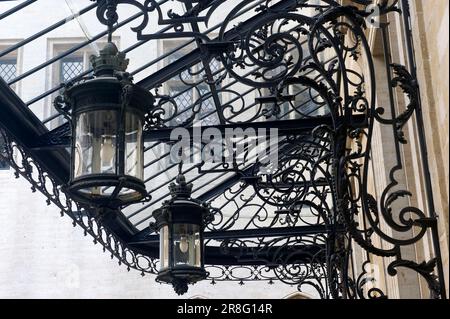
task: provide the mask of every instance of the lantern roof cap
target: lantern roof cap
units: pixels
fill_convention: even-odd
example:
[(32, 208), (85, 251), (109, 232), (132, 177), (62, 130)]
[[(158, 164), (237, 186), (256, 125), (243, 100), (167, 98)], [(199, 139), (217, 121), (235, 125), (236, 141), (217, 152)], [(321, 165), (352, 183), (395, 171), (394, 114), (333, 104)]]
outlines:
[(116, 45), (112, 42), (108, 42), (104, 47), (104, 48), (100, 50), (99, 55), (93, 55), (89, 58), (96, 76), (112, 75), (116, 72), (125, 72), (127, 68), (129, 63), (129, 59), (126, 59), (126, 54), (119, 51)]
[(193, 184), (191, 183), (187, 183), (184, 175), (180, 173), (177, 177), (176, 179), (176, 183), (170, 183), (169, 188), (172, 198), (190, 198), (192, 192)]

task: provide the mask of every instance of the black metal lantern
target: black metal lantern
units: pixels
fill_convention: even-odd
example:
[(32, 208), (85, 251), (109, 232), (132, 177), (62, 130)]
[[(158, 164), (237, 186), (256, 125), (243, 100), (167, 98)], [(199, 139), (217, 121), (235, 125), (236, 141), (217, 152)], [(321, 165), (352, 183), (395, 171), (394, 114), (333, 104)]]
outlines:
[(160, 269), (156, 280), (160, 282), (164, 282), (172, 284), (177, 294), (184, 294), (188, 289), (188, 284), (192, 284), (198, 281), (205, 279), (208, 275), (204, 268), (204, 261), (203, 232), (205, 223), (210, 215), (208, 208), (191, 198), (192, 184), (186, 182), (184, 175), (179, 174), (176, 180), (176, 184), (172, 183), (169, 187), (172, 198), (164, 203), (162, 207), (153, 212), (153, 216), (156, 222), (150, 226), (159, 230), (160, 238)]
[[(67, 190), (76, 201), (90, 205), (117, 207), (140, 201), (147, 197), (143, 177), (143, 130), (145, 115), (153, 105), (154, 99), (151, 93), (133, 84), (130, 75), (125, 72), (128, 64), (125, 54), (119, 52), (114, 43), (108, 42), (98, 56), (92, 56), (91, 61), (94, 71), (94, 77), (85, 78), (74, 84), (66, 87), (64, 95), (55, 101), (55, 105), (66, 112), (71, 109), (70, 117), (73, 135), (71, 148), (72, 154), (71, 177)], [(62, 107), (60, 102), (64, 102)]]

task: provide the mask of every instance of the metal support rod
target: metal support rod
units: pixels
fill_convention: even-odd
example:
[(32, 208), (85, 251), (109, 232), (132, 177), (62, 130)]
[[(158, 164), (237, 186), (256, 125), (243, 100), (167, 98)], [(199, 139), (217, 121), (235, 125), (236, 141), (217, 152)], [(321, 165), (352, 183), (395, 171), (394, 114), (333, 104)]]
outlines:
[[(200, 137), (194, 134), (198, 132), (202, 135), (204, 131), (212, 128), (220, 130), (222, 134), (226, 134), (228, 130), (233, 130), (238, 128), (244, 131), (250, 129), (256, 132), (260, 129), (278, 129), (278, 135), (282, 136), (301, 133), (310, 131), (316, 127), (323, 125), (331, 125), (332, 121), (331, 117), (327, 116), (313, 118), (292, 120), (271, 121), (250, 123), (241, 123), (221, 125), (211, 126), (205, 126), (195, 129), (191, 127), (186, 128), (189, 132), (191, 138)], [(32, 147), (36, 150), (42, 150), (58, 148), (64, 148), (70, 145), (70, 136), (61, 136), (58, 142), (54, 141), (51, 143), (47, 142), (53, 137), (58, 137), (57, 134), (62, 131), (69, 133), (65, 128), (69, 126), (67, 122), (61, 126), (41, 136)], [(159, 129), (144, 132), (144, 138), (145, 142), (166, 142), (170, 141), (170, 137), (172, 132), (175, 127)], [(353, 123), (357, 123), (356, 127), (364, 128), (366, 126), (365, 115), (354, 115), (352, 118)]]
[(5, 12), (1, 14), (0, 15), (0, 20), (1, 20), (7, 17), (12, 14), (17, 12), (31, 4), (37, 1), (38, 0), (28, 0), (16, 6)]
[[(274, 128), (278, 129), (278, 135), (282, 136), (291, 134), (295, 134), (311, 130), (322, 125), (332, 125), (332, 118), (329, 116), (322, 116), (324, 117), (308, 118), (293, 120), (287, 120), (271, 121), (248, 123), (240, 123), (211, 126), (205, 126), (201, 127), (201, 130), (195, 130), (192, 127), (186, 128), (189, 132), (191, 137), (195, 137), (193, 134), (197, 131), (202, 134), (206, 130), (213, 128), (220, 130), (224, 134), (228, 130), (233, 130), (237, 128), (244, 130), (249, 129), (253, 129), (256, 131), (259, 129), (269, 129)], [(145, 142), (164, 141), (169, 141), (171, 132), (175, 128), (166, 128), (164, 129), (153, 130), (145, 132), (144, 136)], [(352, 118), (355, 123), (359, 123), (361, 128), (365, 126), (365, 115), (354, 115)]]
[[(202, 49), (202, 41), (198, 37), (196, 40), (197, 47), (204, 53), (201, 56), (201, 61), (204, 69), (205, 75), (208, 81), (208, 86), (212, 96), (216, 110), (217, 115), (221, 124), (225, 124), (225, 120), (223, 115), (220, 111), (222, 107), (222, 104), (219, 97), (216, 86), (214, 82), (214, 78), (213, 73), (210, 66), (210, 62), (212, 57), (208, 55), (206, 50)], [(200, 33), (200, 29), (197, 22), (191, 22), (191, 26), (194, 32)], [(192, 10), (192, 4), (190, 3), (185, 4), (187, 10)]]
[[(300, 236), (309, 235), (326, 234), (330, 232), (329, 226), (323, 225), (313, 225), (311, 226), (303, 226), (276, 228), (262, 228), (238, 230), (216, 231), (209, 231), (204, 233), (204, 239), (221, 240), (243, 239), (256, 238), (285, 237)], [(159, 234), (151, 235), (152, 231), (150, 228), (146, 228), (128, 242), (129, 245), (145, 245), (159, 243)], [(345, 228), (341, 225), (336, 228), (337, 232), (345, 232)]]
[[(150, 89), (168, 80), (179, 73), (179, 72), (192, 66), (201, 61), (201, 50), (198, 48), (188, 54), (165, 67), (161, 69), (138, 82), (137, 85)], [(236, 28), (226, 32), (225, 35), (225, 40), (229, 41), (237, 38), (247, 30), (253, 26), (265, 13), (260, 13), (242, 23)], [(271, 7), (270, 9), (276, 11), (280, 11), (288, 9), (297, 3), (297, 0), (282, 0)], [(246, 8), (241, 14), (247, 12)]]

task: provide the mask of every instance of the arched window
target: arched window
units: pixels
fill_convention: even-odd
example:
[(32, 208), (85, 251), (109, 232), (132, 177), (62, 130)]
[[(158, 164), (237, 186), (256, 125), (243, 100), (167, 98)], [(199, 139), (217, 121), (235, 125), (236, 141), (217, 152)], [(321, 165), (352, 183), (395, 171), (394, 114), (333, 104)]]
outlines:
[(193, 300), (200, 299), (208, 299), (208, 298), (201, 295), (196, 295), (189, 298), (190, 299), (195, 299)]

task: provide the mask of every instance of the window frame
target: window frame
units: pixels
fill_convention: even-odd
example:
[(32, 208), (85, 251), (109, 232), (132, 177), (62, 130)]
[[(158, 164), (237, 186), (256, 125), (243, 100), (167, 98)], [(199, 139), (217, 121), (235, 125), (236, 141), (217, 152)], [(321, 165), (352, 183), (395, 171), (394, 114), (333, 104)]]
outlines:
[[(162, 39), (158, 40), (157, 49), (159, 56), (162, 56), (182, 45), (188, 43), (191, 39), (183, 38), (177, 38), (173, 39)], [(176, 91), (181, 92), (189, 87), (179, 79), (179, 73), (176, 76), (162, 83), (160, 94), (172, 96), (171, 91), (175, 89)], [(174, 56), (174, 60), (170, 58), (170, 55), (164, 59), (162, 59), (157, 63), (158, 70), (162, 69), (179, 58), (189, 53), (191, 49), (197, 48), (195, 42), (179, 50), (175, 53), (170, 54)], [(193, 70), (194, 74), (191, 79), (183, 81), (187, 83), (195, 83), (202, 78), (196, 74), (202, 67), (196, 66), (202, 63), (198, 62)], [(185, 92), (191, 92), (191, 105), (198, 100), (201, 96), (196, 88), (190, 88)], [(160, 154), (164, 154), (170, 151), (170, 144), (163, 143), (157, 147)], [(165, 163), (159, 168), (167, 167), (176, 164), (169, 155), (165, 157), (166, 161), (159, 161)], [(168, 122), (168, 126), (173, 127), (179, 126), (184, 122), (178, 122), (176, 118)], [(203, 85), (209, 92), (209, 87), (207, 83), (203, 83), (196, 87), (200, 90)], [(201, 110), (195, 117), (194, 122), (198, 121), (202, 114)], [(224, 93), (220, 93), (220, 98), (222, 102), (225, 98)], [(217, 114), (213, 112), (213, 116), (217, 116)], [(214, 109), (215, 107), (214, 102), (212, 101)], [(223, 86), (225, 84), (225, 80), (222, 83)], [(182, 118), (185, 120), (188, 118)], [(209, 101), (211, 98), (206, 101)]]
[[(59, 86), (62, 82), (62, 64), (64, 60), (77, 58), (82, 60), (83, 64), (83, 72), (89, 69), (90, 63), (90, 56), (98, 53), (98, 52), (107, 42), (107, 38), (103, 38), (86, 46), (60, 59), (47, 68), (46, 69), (47, 75), (46, 90), (50, 90), (55, 87)], [(47, 58), (50, 59), (55, 57), (87, 40), (83, 37), (66, 37), (64, 38), (47, 38)], [(48, 118), (56, 114), (57, 112), (53, 105), (53, 101), (59, 93), (59, 90), (46, 98), (44, 109), (44, 118)], [(46, 124), (50, 129), (54, 129), (63, 124), (66, 120), (61, 117), (50, 121)], [(113, 36), (113, 42), (120, 48), (120, 36)]]
[[(2, 77), (5, 82), (8, 82), (14, 79), (17, 75), (18, 74), (17, 69), (17, 59), (13, 57), (9, 58), (9, 57), (7, 58), (0, 58), (0, 65), (13, 65), (15, 69), (14, 73), (15, 73), (14, 77), (10, 78), (11, 79), (6, 79)], [(1, 68), (0, 70), (1, 72)]]
[[(5, 60), (9, 60), (14, 59), (16, 63), (16, 76), (22, 74), (23, 68), (23, 47), (21, 47), (16, 50), (7, 54), (4, 56), (0, 57), (0, 61)], [(23, 39), (0, 39), (0, 52), (20, 42)], [(20, 81), (11, 85), (10, 87), (16, 94), (20, 96), (22, 86)]]
[[(174, 39), (162, 39), (158, 41), (158, 52), (160, 56), (167, 54), (170, 51), (185, 43), (189, 42), (189, 39), (185, 38), (176, 38)], [(171, 78), (163, 83), (161, 88), (162, 94), (171, 96), (170, 92), (172, 87), (185, 88), (186, 90), (186, 84), (179, 79)], [(194, 42), (172, 54), (179, 54), (181, 57), (189, 53), (191, 49), (197, 48)], [(185, 80), (186, 83), (195, 83), (202, 78), (196, 74), (202, 67), (194, 66), (193, 72), (195, 73), (190, 80)], [(191, 105), (198, 100), (201, 96), (196, 88), (190, 88), (192, 101)], [(162, 69), (174, 61), (168, 57), (158, 62), (158, 69)], [(209, 92), (209, 86), (207, 83), (203, 83), (196, 87), (200, 90), (204, 86)], [(171, 120), (169, 125), (175, 127), (181, 124)], [(224, 93), (222, 92), (219, 97), (222, 103), (226, 97)], [(200, 112), (195, 116), (197, 121), (202, 112)], [(226, 80), (222, 81), (222, 85), (226, 85)], [(215, 107), (214, 102), (212, 101), (214, 109)], [(197, 63), (201, 65), (201, 62)]]
[[(0, 56), (0, 61), (11, 61), (11, 60), (15, 61), (16, 67), (16, 76), (22, 74), (23, 56), (23, 47), (20, 48), (1, 57)], [(0, 39), (0, 52), (20, 42), (23, 39)], [(10, 87), (16, 94), (20, 96), (21, 90), (22, 88), (21, 81), (13, 84)], [(0, 167), (0, 172), (10, 172), (11, 167), (7, 161), (5, 166)], [(14, 151), (14, 157), (17, 155)]]

